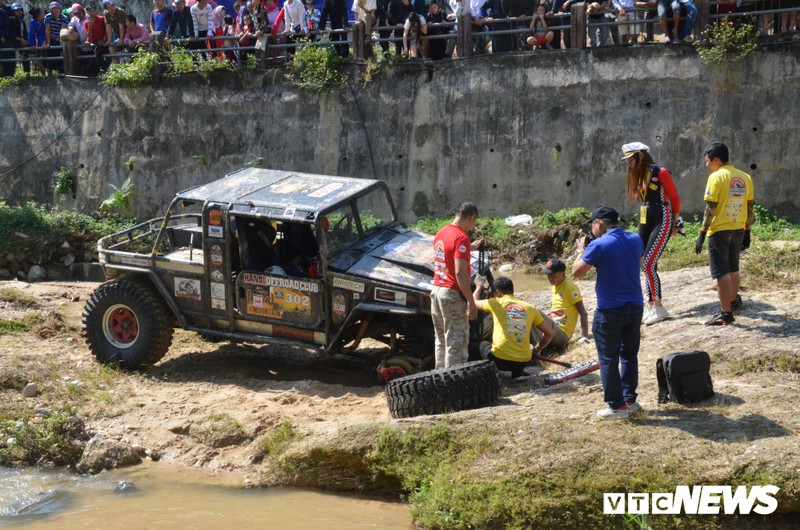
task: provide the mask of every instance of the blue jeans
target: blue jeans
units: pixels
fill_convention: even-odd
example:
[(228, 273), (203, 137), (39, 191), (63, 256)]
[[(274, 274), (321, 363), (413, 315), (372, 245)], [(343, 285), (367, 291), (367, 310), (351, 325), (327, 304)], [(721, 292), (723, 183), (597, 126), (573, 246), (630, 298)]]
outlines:
[(693, 34), (697, 12), (698, 12), (693, 0), (679, 0), (683, 6), (687, 13), (685, 26), (684, 27), (684, 31), (679, 34), (679, 39), (683, 39), (688, 36)]
[(612, 408), (616, 409), (624, 406), (626, 402), (635, 402), (637, 398), (638, 374), (638, 352), (640, 344), (640, 329), (643, 312), (643, 305), (629, 302), (620, 307), (608, 309), (595, 309), (592, 329), (597, 350), (605, 402)]

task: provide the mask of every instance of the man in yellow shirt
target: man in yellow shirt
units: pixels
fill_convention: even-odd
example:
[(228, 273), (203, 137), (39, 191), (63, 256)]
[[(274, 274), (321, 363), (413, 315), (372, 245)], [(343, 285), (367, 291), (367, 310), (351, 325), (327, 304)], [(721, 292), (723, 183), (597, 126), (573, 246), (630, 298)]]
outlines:
[(589, 341), (588, 315), (582, 300), (582, 296), (579, 289), (571, 280), (566, 277), (566, 263), (556, 258), (548, 260), (543, 271), (551, 285), (551, 310), (548, 316), (557, 324), (562, 333), (556, 335), (549, 347), (556, 350), (565, 349), (575, 330), (579, 319), (581, 324), (581, 342)]
[(721, 326), (734, 322), (733, 311), (741, 308), (742, 300), (738, 293), (740, 285), (739, 258), (741, 251), (750, 247), (750, 229), (754, 221), (754, 193), (752, 178), (729, 163), (729, 151), (724, 143), (717, 141), (711, 143), (704, 151), (705, 164), (711, 172), (708, 179), (704, 197), (706, 203), (703, 221), (694, 249), (698, 255), (702, 250), (703, 243), (707, 234), (709, 241), (709, 263), (712, 277), (717, 281), (717, 289), (720, 302), (720, 313), (704, 324), (708, 326)]
[(482, 283), (477, 283), (473, 296), (478, 310), (491, 313), (493, 320), (492, 342), (484, 341), (479, 344), (480, 356), (493, 361), (501, 371), (511, 371), (514, 382), (522, 382), (530, 378), (530, 374), (524, 371), (525, 366), (532, 360), (531, 341), (531, 331), (535, 326), (541, 333), (541, 337), (532, 349), (539, 353), (549, 344), (556, 332), (557, 326), (532, 305), (515, 297), (513, 283), (509, 278), (500, 277), (495, 279), (492, 285), (492, 298), (483, 301), (479, 298), (484, 287)]

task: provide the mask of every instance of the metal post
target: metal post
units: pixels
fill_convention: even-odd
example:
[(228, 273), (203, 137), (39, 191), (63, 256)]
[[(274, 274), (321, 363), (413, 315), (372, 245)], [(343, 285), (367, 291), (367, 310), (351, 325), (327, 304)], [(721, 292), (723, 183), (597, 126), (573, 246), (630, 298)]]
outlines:
[(459, 58), (471, 56), (473, 47), (472, 30), (472, 21), (469, 13), (459, 16), (457, 22), (457, 53)]
[(570, 48), (576, 48), (581, 49), (586, 47), (587, 28), (586, 25), (586, 7), (584, 1), (571, 5), (570, 34)]

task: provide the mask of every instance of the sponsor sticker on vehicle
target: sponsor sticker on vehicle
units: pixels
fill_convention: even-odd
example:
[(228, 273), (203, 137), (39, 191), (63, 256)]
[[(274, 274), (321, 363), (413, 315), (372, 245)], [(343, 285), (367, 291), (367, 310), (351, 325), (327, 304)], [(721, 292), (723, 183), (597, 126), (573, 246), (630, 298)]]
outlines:
[(149, 260), (144, 258), (122, 257), (118, 257), (111, 255), (113, 261), (118, 260), (120, 263), (129, 265), (144, 266), (149, 266), (150, 264)]
[(222, 238), (224, 237), (224, 233), (223, 228), (222, 226), (209, 226), (208, 229), (208, 236), (214, 238)]
[(217, 270), (213, 270), (211, 273), (211, 279), (217, 282), (222, 282), (224, 279), (224, 275), (221, 271)]
[(376, 288), (374, 295), (375, 299), (386, 302), (401, 305), (406, 305), (406, 295), (402, 292), (380, 288)]
[(212, 264), (217, 265), (221, 265), (223, 262), (223, 255), (222, 250), (220, 245), (212, 245), (210, 248), (210, 259)]
[(212, 304), (212, 308), (218, 310), (225, 310), (226, 308), (226, 303), (225, 299), (211, 298)]
[(337, 287), (349, 290), (360, 293), (364, 293), (365, 289), (365, 284), (363, 283), (345, 279), (343, 278), (335, 277), (333, 280), (333, 287)]
[(213, 282), (210, 284), (211, 296), (213, 298), (225, 298), (226, 294), (226, 287), (224, 283), (219, 283)]
[(174, 293), (177, 298), (180, 298), (192, 300), (201, 300), (201, 285), (200, 280), (176, 277), (174, 280)]

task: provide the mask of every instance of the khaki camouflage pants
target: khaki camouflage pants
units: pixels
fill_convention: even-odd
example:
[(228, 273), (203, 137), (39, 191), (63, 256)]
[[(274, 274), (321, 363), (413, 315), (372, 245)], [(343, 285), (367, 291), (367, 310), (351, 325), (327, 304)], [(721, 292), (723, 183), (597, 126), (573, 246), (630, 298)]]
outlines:
[(444, 368), (467, 362), (468, 358), (469, 322), (467, 312), (467, 304), (459, 291), (439, 286), (434, 286), (431, 296), (431, 312), (435, 333), (435, 353), (436, 369)]

